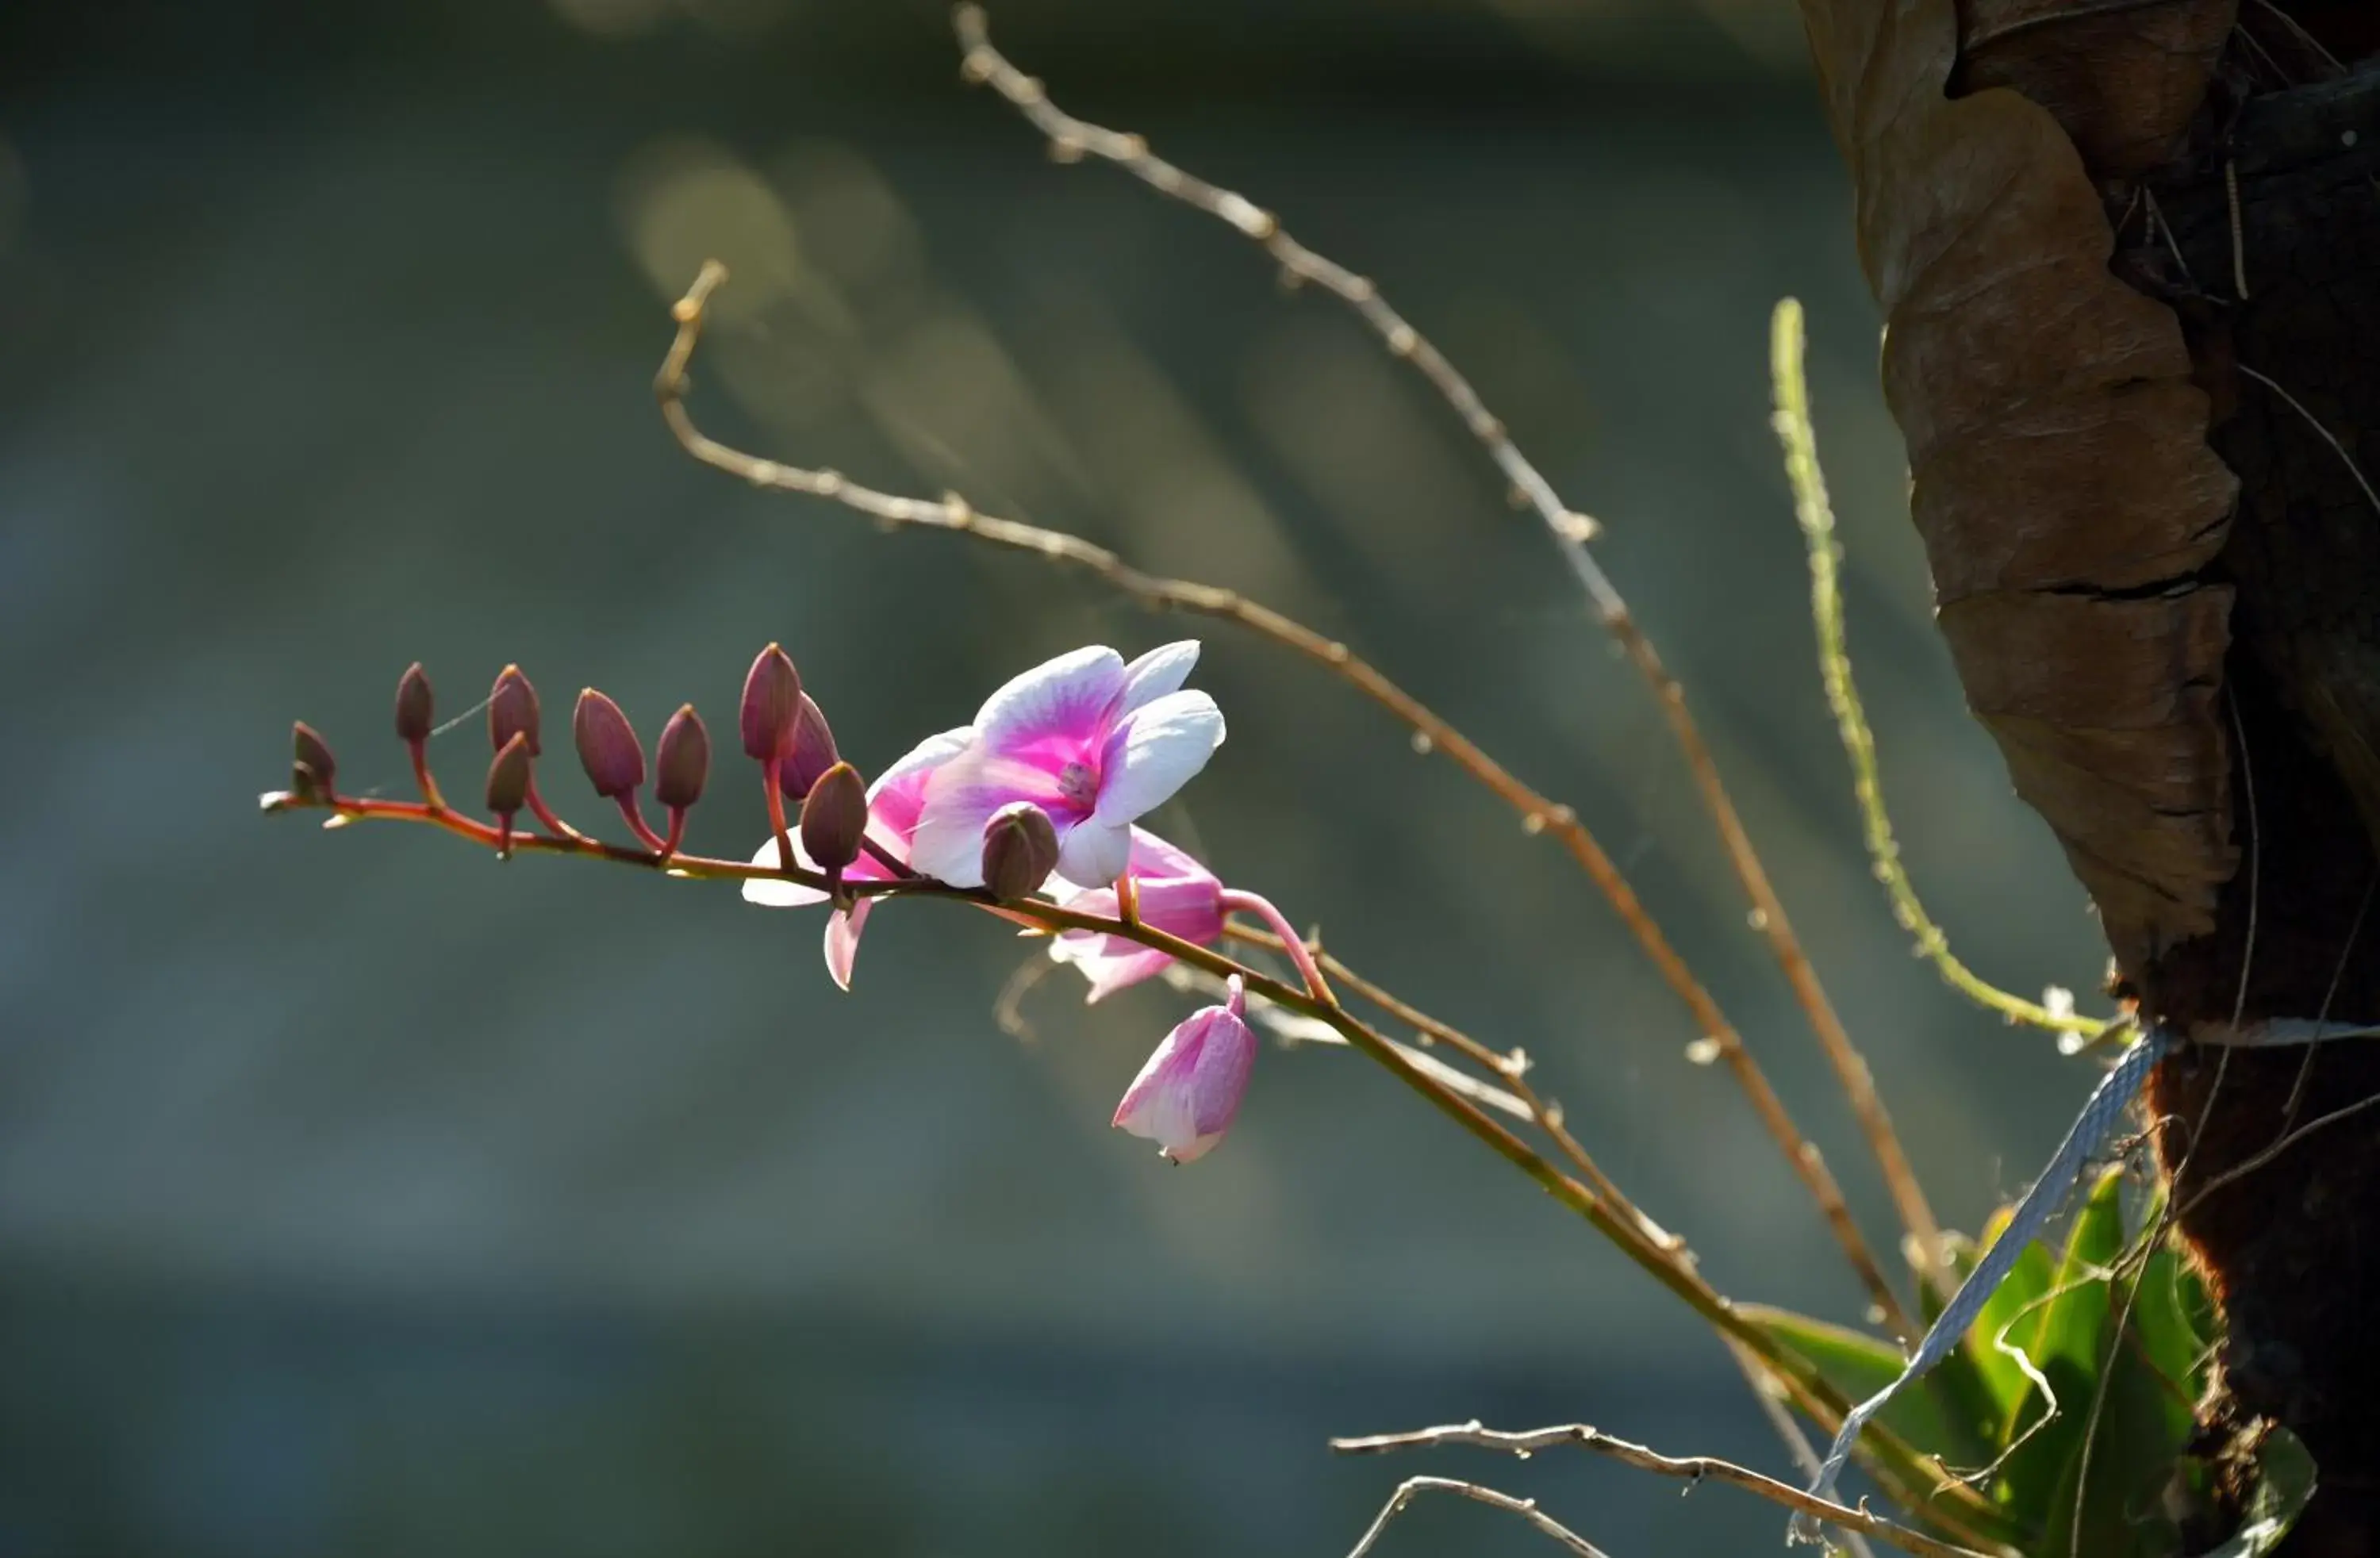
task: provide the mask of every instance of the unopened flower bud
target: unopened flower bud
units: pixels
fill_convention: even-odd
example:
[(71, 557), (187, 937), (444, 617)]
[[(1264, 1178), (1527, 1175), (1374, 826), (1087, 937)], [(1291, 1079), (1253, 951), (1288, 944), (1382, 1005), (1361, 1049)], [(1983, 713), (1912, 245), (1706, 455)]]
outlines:
[(1160, 1154), (1181, 1164), (1204, 1155), (1220, 1140), (1235, 1118), (1247, 1086), (1257, 1048), (1256, 1037), (1246, 1022), (1243, 980), (1232, 975), (1226, 1004), (1203, 1008), (1180, 1023), (1153, 1053), (1121, 1101), (1112, 1121), (1114, 1126), (1158, 1143)]
[(629, 795), (645, 782), (645, 759), (638, 736), (618, 704), (591, 687), (581, 691), (574, 710), (573, 729), (579, 759), (596, 794), (609, 799)]
[(759, 761), (775, 763), (790, 750), (798, 717), (802, 691), (798, 673), (787, 653), (773, 641), (759, 655), (747, 675), (739, 712), (741, 741), (747, 754)]
[(1055, 869), (1060, 846), (1050, 820), (1040, 807), (1030, 801), (1014, 801), (1000, 809), (985, 826), (982, 858), (983, 883), (995, 898), (1010, 900), (1026, 898), (1039, 888)]
[(869, 809), (865, 785), (857, 771), (847, 763), (838, 762), (821, 775), (804, 801), (799, 825), (801, 842), (809, 856), (820, 868), (833, 873), (851, 864), (860, 854)]
[(293, 761), (292, 791), (301, 797), (310, 800), (327, 800), (333, 796), (335, 774), (335, 760), (326, 742), (309, 724), (299, 722), (293, 725)]
[(492, 686), (487, 708), (492, 746), (500, 751), (516, 733), (526, 736), (530, 758), (541, 756), (540, 702), (534, 688), (516, 664), (507, 664)]
[(399, 738), (410, 745), (426, 741), (431, 733), (434, 718), (434, 703), (431, 687), (421, 665), (416, 662), (404, 674), (397, 687), (395, 703), (395, 724)]
[(655, 797), (665, 809), (681, 809), (694, 806), (703, 793), (710, 759), (710, 745), (706, 728), (691, 703), (683, 707), (667, 722), (657, 745), (654, 779)]
[(806, 797), (820, 776), (840, 761), (835, 740), (820, 706), (805, 692), (800, 696), (795, 731), (788, 750), (778, 765), (778, 783), (783, 793), (797, 800)]
[(488, 773), (485, 796), (487, 809), (506, 822), (525, 805), (533, 773), (532, 754), (526, 733), (516, 732), (493, 759)]

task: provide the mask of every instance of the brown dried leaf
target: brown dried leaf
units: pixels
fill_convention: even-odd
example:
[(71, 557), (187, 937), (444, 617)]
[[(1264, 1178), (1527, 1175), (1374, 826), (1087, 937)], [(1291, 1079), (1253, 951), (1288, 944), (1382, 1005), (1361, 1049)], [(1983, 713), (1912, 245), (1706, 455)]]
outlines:
[(2184, 131), (2200, 103), (2238, 12), (2238, 0), (1960, 0), (1959, 12), (1960, 62), (1954, 90), (1962, 92), (2009, 86), (2049, 111), (2080, 150), (2086, 166), (2099, 178), (2131, 177), (2165, 163), (2179, 151)]
[[(1929, 550), (1944, 632), (1976, 713), (2000, 744), (2020, 794), (2051, 822), (2126, 963), (2212, 928), (2215, 889), (2232, 872), (2225, 734), (2216, 715), (2230, 595), (2194, 578), (2221, 547), (2236, 483), (2206, 446), (2207, 411), (2173, 313), (2108, 274), (2114, 237), (2083, 159), (2047, 109), (2004, 87), (1947, 96), (1959, 50), (1953, 0), (1803, 0), (1833, 128), (1854, 175), (1860, 257), (1888, 321), (1882, 375), (1912, 465), (1912, 514)], [(2089, 84), (2068, 92), (2088, 134), (2129, 156), (2167, 144), (2196, 104), (2189, 54), (2153, 69), (2129, 58), (2049, 62), (2046, 44), (2082, 39), (2079, 6), (1976, 0), (1974, 20), (1999, 25), (1982, 63), (2004, 75)], [(2134, 7), (2193, 40), (2208, 6), (2149, 2)]]

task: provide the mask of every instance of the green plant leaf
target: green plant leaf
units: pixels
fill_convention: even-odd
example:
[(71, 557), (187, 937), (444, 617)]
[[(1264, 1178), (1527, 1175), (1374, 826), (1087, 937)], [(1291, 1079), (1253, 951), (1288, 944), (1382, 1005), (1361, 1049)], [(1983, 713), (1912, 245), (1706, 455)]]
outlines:
[(2316, 1467), (2303, 1443), (2286, 1429), (2274, 1424), (2258, 1450), (2259, 1481), (2250, 1499), (2242, 1528), (2205, 1558), (2262, 1558), (2275, 1551), (2306, 1507), (2316, 1488)]
[[(2032, 1385), (2017, 1362), (1998, 1348), (1994, 1340), (2008, 1329), (2013, 1345), (2019, 1340), (2017, 1333), (2029, 1330), (2038, 1304), (2051, 1287), (2055, 1268), (2051, 1253), (2036, 1242), (2020, 1254), (2007, 1279), (1983, 1308), (1962, 1347), (1990, 1394), (1992, 1411), (1985, 1440), (1992, 1455), (2006, 1446), (2005, 1430)], [(2005, 1231), (2012, 1216), (2013, 1207), (2002, 1208), (1986, 1223), (1981, 1248), (1987, 1250)]]
[(2071, 1511), (2071, 1491), (2067, 1487), (2100, 1371), (2104, 1341), (2114, 1306), (2109, 1283), (2100, 1276), (2120, 1255), (2123, 1236), (2120, 1199), (2121, 1171), (2110, 1170), (2096, 1181), (2070, 1230), (2066, 1247), (2042, 1293), (2007, 1322), (2010, 1345), (2021, 1348), (2050, 1383), (2049, 1396), (2029, 1382), (2001, 1426), (1997, 1448), (2004, 1456), (1995, 1495), (2010, 1513), (2063, 1554), (2068, 1532), (2054, 1529)]
[[(1864, 1401), (1899, 1378), (1906, 1359), (1893, 1344), (1867, 1333), (1767, 1305), (1741, 1304), (1737, 1312), (1810, 1361), (1828, 1382), (1852, 1402)], [(1970, 1464), (1984, 1454), (1982, 1436), (1967, 1424), (1939, 1367), (1899, 1394), (1881, 1414), (1880, 1421), (1921, 1451), (1940, 1456), (1954, 1465)]]

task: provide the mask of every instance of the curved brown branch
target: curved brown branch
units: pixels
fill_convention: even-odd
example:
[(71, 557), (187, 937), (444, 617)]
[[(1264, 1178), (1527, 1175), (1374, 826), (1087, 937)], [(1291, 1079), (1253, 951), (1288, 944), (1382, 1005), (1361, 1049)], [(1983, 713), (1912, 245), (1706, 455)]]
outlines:
[[(991, 45), (982, 7), (964, 3), (953, 11), (965, 78), (989, 85), (1045, 135), (1061, 162), (1090, 155), (1111, 163), (1160, 193), (1221, 220), (1261, 248), (1291, 282), (1313, 284), (1344, 303), (1377, 335), (1390, 355), (1408, 361), (1456, 414), (1510, 482), (1516, 501), (1536, 513), (1604, 626), (1650, 688), (1776, 961), (1784, 974), (1859, 1122), (1905, 1229), (1920, 1247), (1920, 1273), (1948, 1295), (1951, 1282), (1940, 1230), (1861, 1055), (1833, 1008), (1749, 837), (1680, 686), (1586, 543), (1599, 528), (1590, 517), (1568, 506), (1450, 359), (1384, 299), (1375, 283), (1304, 246), (1283, 230), (1275, 213), (1152, 154), (1145, 139), (1078, 119), (1051, 103), (1041, 81), (1020, 71)], [(1910, 1333), (1900, 1306), (1888, 1295), (1877, 1302), (1904, 1333)], [(1727, 1051), (1733, 1035), (1706, 1023), (1706, 1031)]]
[(686, 411), (687, 366), (701, 336), (709, 297), (728, 279), (724, 265), (710, 260), (672, 310), (678, 329), (654, 381), (661, 415), (682, 447), (696, 459), (760, 487), (825, 499), (894, 526), (958, 532), (994, 545), (1080, 567), (1150, 610), (1184, 612), (1234, 622), (1325, 668), (1364, 694), (1516, 811), (1529, 833), (1552, 833), (1591, 878), (1652, 964), (1708, 1038), (1821, 1211), (1851, 1266), (1890, 1326), (1902, 1336), (1918, 1333), (1847, 1208), (1840, 1189), (1815, 1146), (1802, 1133), (1740, 1036), (1639, 900), (1631, 884), (1570, 807), (1553, 801), (1523, 783), (1470, 739), (1342, 643), (1230, 590), (1145, 573), (1109, 550), (1068, 533), (980, 513), (956, 493), (933, 501), (889, 493), (858, 483), (833, 470), (808, 469), (752, 456), (708, 436)]

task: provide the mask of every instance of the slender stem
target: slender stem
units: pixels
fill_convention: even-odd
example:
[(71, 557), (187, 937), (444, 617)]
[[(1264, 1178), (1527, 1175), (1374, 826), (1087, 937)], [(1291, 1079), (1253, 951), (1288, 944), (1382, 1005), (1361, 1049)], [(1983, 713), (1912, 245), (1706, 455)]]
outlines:
[(673, 807), (668, 809), (668, 830), (662, 844), (662, 854), (674, 856), (682, 843), (686, 824), (687, 811), (685, 807)]
[(1735, 1029), (1641, 902), (1628, 880), (1572, 809), (1527, 786), (1462, 733), (1342, 643), (1229, 590), (1141, 572), (1110, 551), (1066, 533), (979, 513), (955, 493), (936, 502), (893, 494), (856, 483), (836, 471), (793, 466), (747, 454), (703, 434), (686, 408), (688, 366), (701, 336), (709, 298), (728, 279), (724, 266), (710, 260), (672, 310), (677, 328), (653, 386), (662, 419), (687, 455), (757, 487), (821, 498), (892, 526), (961, 533), (990, 544), (1081, 567), (1145, 606), (1232, 621), (1324, 668), (1380, 706), (1517, 813), (1526, 833), (1553, 834), (1585, 872), (1703, 1034), (1718, 1047), (1719, 1058), (1813, 1200), (1869, 1298), (1897, 1334), (1914, 1335), (1920, 1330), (1885, 1276), (1817, 1147), (1803, 1134)]
[(1847, 653), (1839, 573), (1840, 548), (1835, 539), (1835, 520), (1818, 456), (1804, 369), (1804, 324), (1799, 302), (1788, 298), (1778, 304), (1772, 319), (1771, 362), (1775, 411), (1773, 419), (1807, 551), (1813, 616), (1824, 687), (1851, 767), (1867, 853), (1900, 924), (1914, 938), (1916, 949), (1953, 989), (2010, 1020), (2096, 1039), (2110, 1026), (2104, 1020), (2058, 1012), (1994, 986), (1973, 972), (1949, 949), (1946, 934), (1926, 911), (1904, 866), (1882, 793), (1876, 746)]
[(781, 872), (791, 874), (796, 868), (796, 858), (793, 847), (782, 793), (776, 779), (774, 761), (763, 765), (762, 773), (768, 817), (776, 844)]
[(1388, 1527), (1421, 1492), (1437, 1491), (1453, 1494), (1522, 1517), (1578, 1558), (1609, 1558), (1603, 1551), (1543, 1512), (1534, 1499), (1517, 1497), (1476, 1483), (1448, 1478), (1426, 1475), (1409, 1478), (1397, 1488), (1346, 1558), (1367, 1558)]
[(429, 766), (425, 741), (417, 739), (407, 742), (408, 752), (417, 785), (425, 802), (436, 809), (445, 809), (445, 803)]
[(1608, 1455), (1637, 1468), (1696, 1482), (1713, 1479), (1742, 1487), (1775, 1503), (1868, 1536), (1925, 1558), (1984, 1558), (1973, 1550), (1949, 1543), (1858, 1509), (1818, 1497), (1731, 1462), (1709, 1456), (1671, 1457), (1580, 1423), (1521, 1431), (1489, 1430), (1475, 1422), (1390, 1434), (1333, 1439), (1330, 1447), (1342, 1454), (1369, 1454), (1454, 1444), (1471, 1445), (1525, 1456), (1548, 1448), (1574, 1446)]
[[(1145, 924), (1094, 915), (1036, 900), (999, 905), (978, 889), (957, 888), (926, 877), (843, 884), (852, 897), (919, 897), (955, 902), (1053, 931), (1082, 931), (1123, 937), (1220, 978), (1240, 975), (1251, 992), (1324, 1023), (1595, 1227), (1625, 1256), (1722, 1334), (1734, 1339), (1772, 1370), (1800, 1409), (1828, 1426), (1840, 1425), (1851, 1405), (1810, 1363), (1742, 1315), (1696, 1271), (1679, 1262), (1614, 1206), (1559, 1168), (1378, 1030), (1334, 1004), (1215, 951)], [(1961, 1534), (2007, 1535), (2010, 1520), (1970, 1487), (1941, 1483), (1925, 1456), (1882, 1425), (1870, 1425), (1860, 1442), (1863, 1458), (1898, 1502)], [(515, 849), (662, 870), (674, 876), (705, 880), (780, 880), (831, 893), (828, 874), (794, 865), (774, 869), (745, 861), (690, 856), (667, 858), (589, 837), (559, 838), (530, 834), (513, 839)], [(266, 813), (328, 809), (327, 826), (380, 819), (435, 826), (487, 848), (496, 844), (496, 829), (425, 803), (345, 797), (325, 799), (273, 791), (261, 799)]]
[(544, 800), (532, 775), (526, 795), (528, 808), (541, 825), (556, 837), (571, 837), (581, 836), (577, 831), (561, 820)]
[[(623, 792), (616, 799), (624, 818), (638, 839), (658, 855), (669, 855), (674, 852), (674, 843), (656, 834), (644, 821), (635, 791)], [(673, 812), (673, 829), (676, 829), (678, 813)]]
[(1261, 895), (1239, 890), (1225, 890), (1219, 900), (1225, 912), (1249, 912), (1266, 922), (1278, 939), (1281, 948), (1305, 982), (1306, 988), (1319, 1002), (1335, 1006), (1338, 1003), (1307, 945), (1278, 907)]
[[(1586, 543), (1599, 529), (1593, 519), (1568, 506), (1450, 359), (1386, 301), (1375, 283), (1293, 240), (1272, 212), (1153, 155), (1145, 139), (1086, 122), (1055, 106), (1041, 81), (1020, 71), (991, 45), (981, 6), (963, 3), (953, 14), (965, 78), (990, 85), (1071, 161), (1087, 154), (1109, 162), (1166, 196), (1220, 220), (1259, 246), (1293, 281), (1313, 284), (1346, 305), (1377, 335), (1391, 356), (1406, 360), (1454, 411), (1510, 482), (1516, 500), (1535, 512), (1604, 626), (1651, 689), (1766, 939), (1855, 1113), (1907, 1232), (1919, 1245), (1921, 1269), (1937, 1284), (1949, 1284), (1940, 1229), (1900, 1145), (1867, 1068), (1824, 992), (1755, 851), (1679, 685)], [(1876, 1300), (1905, 1333), (1912, 1330), (1897, 1299), (1887, 1291)], [(1730, 1040), (1706, 1025), (1724, 1049)]]

